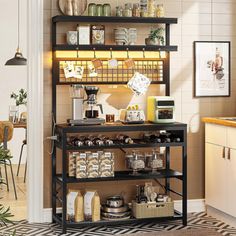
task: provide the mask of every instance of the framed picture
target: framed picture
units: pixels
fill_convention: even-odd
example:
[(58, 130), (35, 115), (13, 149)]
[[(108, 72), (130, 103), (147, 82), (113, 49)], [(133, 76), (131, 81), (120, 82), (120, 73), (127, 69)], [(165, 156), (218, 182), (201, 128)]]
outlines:
[(194, 91), (194, 97), (229, 97), (230, 95), (230, 41), (194, 41), (194, 68), (195, 72)]

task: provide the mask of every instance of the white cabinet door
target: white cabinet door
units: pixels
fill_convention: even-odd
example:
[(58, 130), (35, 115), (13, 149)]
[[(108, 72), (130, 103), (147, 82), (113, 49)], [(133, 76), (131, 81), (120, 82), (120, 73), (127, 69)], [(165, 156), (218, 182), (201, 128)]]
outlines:
[(231, 127), (227, 127), (227, 146), (230, 148), (236, 149), (236, 128)]
[(226, 173), (226, 169), (227, 161), (226, 156), (227, 152), (225, 148), (225, 158), (223, 158), (223, 152), (224, 148), (223, 146), (215, 145), (210, 143), (206, 143), (205, 152), (205, 179), (206, 187), (205, 185), (206, 204), (225, 212), (228, 211), (228, 207), (227, 200), (228, 196), (227, 177), (228, 173)]
[(207, 123), (205, 127), (205, 142), (219, 145), (223, 146), (227, 146), (227, 127), (221, 125), (211, 124)]
[(236, 206), (235, 202), (236, 196), (236, 150), (232, 149), (230, 149), (230, 155), (228, 160), (228, 154), (226, 159), (227, 167), (226, 166), (227, 171), (226, 176), (227, 174), (227, 180), (225, 183), (225, 184), (227, 188), (227, 194), (228, 196), (226, 201), (228, 202), (227, 210), (226, 213), (227, 213), (235, 217), (236, 217)]

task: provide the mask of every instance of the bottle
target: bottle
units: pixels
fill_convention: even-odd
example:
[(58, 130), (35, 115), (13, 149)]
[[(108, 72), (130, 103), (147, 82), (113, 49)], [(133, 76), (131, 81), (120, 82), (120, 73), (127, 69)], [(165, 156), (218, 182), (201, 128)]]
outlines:
[(84, 145), (84, 142), (78, 138), (75, 138), (73, 141), (73, 145), (76, 146), (80, 147)]
[(123, 142), (125, 144), (133, 144), (134, 142), (129, 136), (125, 135), (119, 134), (117, 137), (118, 140)]
[(140, 17), (140, 9), (139, 4), (133, 4), (132, 16), (135, 17)]
[(90, 138), (86, 137), (88, 138), (85, 138), (84, 143), (86, 146), (93, 146), (93, 143)]
[(101, 139), (104, 143), (104, 144), (109, 146), (114, 144), (113, 139), (112, 141), (109, 137), (103, 136), (99, 138), (101, 138)]
[(146, 198), (144, 191), (145, 193), (145, 187), (143, 186), (139, 186), (139, 192), (138, 196), (136, 200), (137, 200), (137, 203), (147, 203), (147, 196)]
[(93, 139), (93, 144), (99, 146), (103, 146), (104, 145), (104, 141), (102, 140), (98, 137), (97, 137)]

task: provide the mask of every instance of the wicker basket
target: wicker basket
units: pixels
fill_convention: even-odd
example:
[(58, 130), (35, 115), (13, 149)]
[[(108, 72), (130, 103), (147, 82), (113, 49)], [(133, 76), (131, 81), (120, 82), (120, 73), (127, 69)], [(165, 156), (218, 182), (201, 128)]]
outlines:
[(139, 204), (134, 201), (132, 203), (132, 212), (134, 217), (137, 218), (147, 218), (166, 217), (170, 217), (174, 215), (174, 202), (156, 203), (141, 203)]

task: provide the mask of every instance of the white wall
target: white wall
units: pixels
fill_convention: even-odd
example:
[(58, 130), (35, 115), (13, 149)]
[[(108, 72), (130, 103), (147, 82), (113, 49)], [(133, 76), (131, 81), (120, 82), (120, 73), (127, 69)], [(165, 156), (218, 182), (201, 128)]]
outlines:
[[(10, 95), (12, 91), (17, 91), (21, 88), (27, 88), (27, 66), (6, 66), (4, 65), (6, 61), (14, 56), (17, 45), (17, 27), (18, 23), (17, 14), (17, 0), (1, 0), (0, 17), (0, 28), (1, 32), (0, 43), (0, 85), (0, 120), (8, 120), (8, 111), (9, 105), (14, 104), (14, 100), (10, 99)], [(27, 0), (20, 0), (20, 14), (21, 18), (20, 29), (20, 46), (23, 53), (24, 57), (27, 57), (27, 29), (26, 25), (27, 21), (26, 17), (27, 7)], [(13, 139), (9, 144), (9, 148), (14, 158), (13, 157), (12, 163), (18, 163), (19, 155), (22, 142), (25, 137), (25, 133), (24, 129), (15, 129)], [(24, 150), (23, 162), (25, 160), (26, 150)]]

